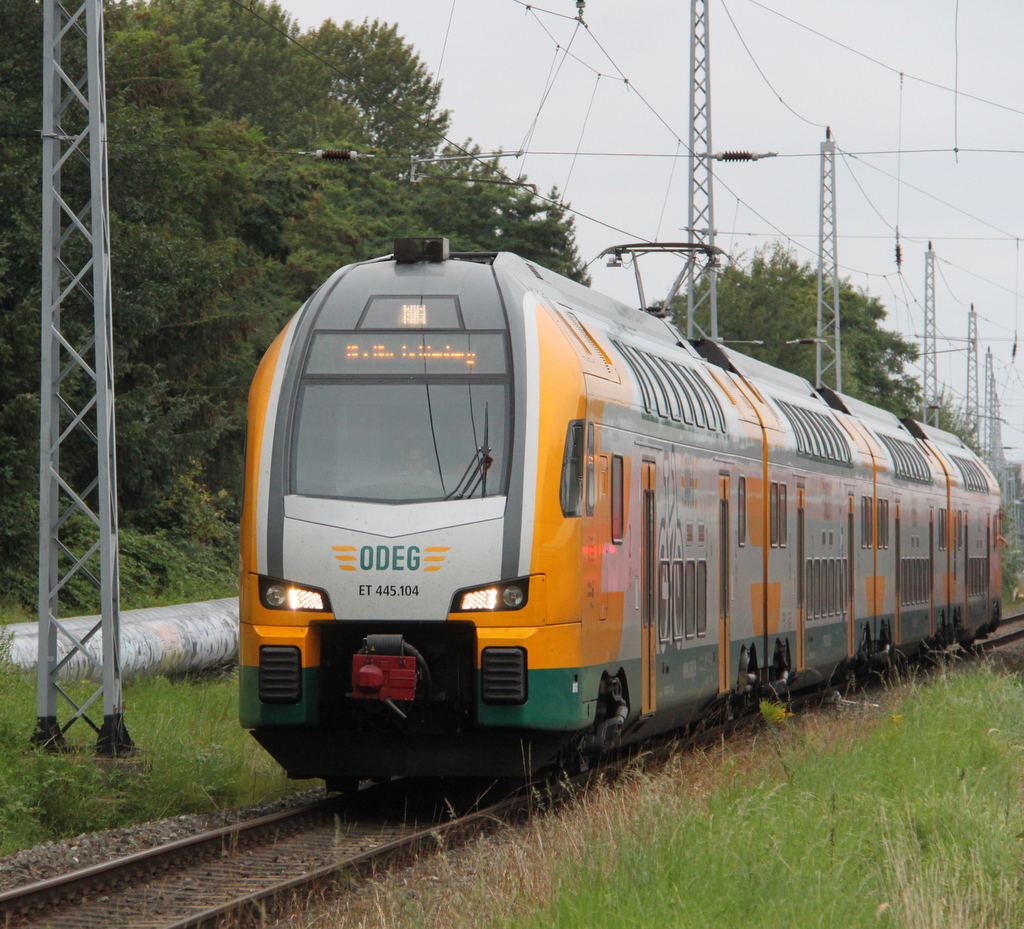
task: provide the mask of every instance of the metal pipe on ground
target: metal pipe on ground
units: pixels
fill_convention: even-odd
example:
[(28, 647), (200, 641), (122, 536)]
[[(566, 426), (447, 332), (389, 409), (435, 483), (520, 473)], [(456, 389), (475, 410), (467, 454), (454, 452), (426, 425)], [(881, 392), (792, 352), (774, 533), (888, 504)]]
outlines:
[[(160, 674), (179, 675), (198, 673), (238, 663), (238, 598), (224, 599), (120, 612), (121, 636), (120, 658), (123, 677)], [(36, 670), (38, 654), (38, 622), (0, 626), (1, 655), (9, 663), (26, 671)], [(59, 676), (66, 680), (101, 680), (102, 669), (79, 651), (61, 669)], [(60, 619), (61, 626), (79, 640), (99, 623), (99, 616)], [(90, 652), (98, 657), (101, 653), (101, 633), (97, 632), (87, 643)], [(66, 638), (60, 635), (60, 660), (71, 650)]]

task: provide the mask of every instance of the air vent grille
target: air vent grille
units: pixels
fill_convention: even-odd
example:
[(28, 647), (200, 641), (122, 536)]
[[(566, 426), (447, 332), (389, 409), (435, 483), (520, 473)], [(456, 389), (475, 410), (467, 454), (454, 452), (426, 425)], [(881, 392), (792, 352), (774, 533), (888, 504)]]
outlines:
[(291, 704), (298, 703), (302, 695), (301, 653), (299, 648), (292, 646), (261, 646), (258, 685), (258, 693), (260, 701), (266, 704)]
[(521, 705), (527, 701), (527, 662), (525, 649), (514, 647), (491, 647), (483, 649), (481, 663), (481, 677), (482, 699), (485, 704), (508, 705)]

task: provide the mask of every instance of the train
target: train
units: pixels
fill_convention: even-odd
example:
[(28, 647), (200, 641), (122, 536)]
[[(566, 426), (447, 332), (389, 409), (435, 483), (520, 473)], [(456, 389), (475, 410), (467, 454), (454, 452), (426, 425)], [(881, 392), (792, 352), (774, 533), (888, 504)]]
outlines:
[(667, 317), (628, 306), (512, 253), (453, 253), (445, 239), (404, 238), (389, 255), (338, 269), (301, 307), (262, 358), (250, 391), (240, 561), (240, 722), (293, 778), (321, 778), (334, 790), (371, 777), (522, 777), (591, 763), (601, 753), (797, 692), (869, 675), (922, 650), (969, 644), (999, 624), (1001, 511), (998, 483), (982, 461), (955, 435), (893, 414), (748, 357), (717, 341), (686, 339)]

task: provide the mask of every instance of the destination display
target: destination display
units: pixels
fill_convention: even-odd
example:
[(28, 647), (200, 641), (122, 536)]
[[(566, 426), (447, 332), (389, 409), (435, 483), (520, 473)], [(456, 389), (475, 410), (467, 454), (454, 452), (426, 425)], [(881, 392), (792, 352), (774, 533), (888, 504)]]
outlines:
[(503, 333), (440, 333), (363, 332), (319, 333), (315, 336), (306, 367), (306, 376), (374, 374), (502, 374), (507, 373), (506, 341)]

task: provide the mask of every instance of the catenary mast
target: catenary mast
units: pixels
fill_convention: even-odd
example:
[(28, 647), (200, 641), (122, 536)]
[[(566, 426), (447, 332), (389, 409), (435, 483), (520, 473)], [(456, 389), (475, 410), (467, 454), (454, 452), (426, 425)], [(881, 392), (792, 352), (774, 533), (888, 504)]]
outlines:
[[(66, 7), (56, 0), (43, 0), (42, 246), (40, 444), (39, 640), (36, 743), (53, 749), (63, 746), (65, 730), (81, 718), (96, 731), (98, 752), (123, 755), (133, 747), (124, 725), (119, 660), (119, 596), (111, 288), (103, 18), (102, 0), (85, 0), (79, 6)], [(99, 588), (101, 618), (87, 634), (74, 635), (62, 625), (59, 605), (62, 589), (84, 582)], [(82, 652), (101, 672), (101, 684), (85, 701), (77, 702), (58, 684), (57, 673), (75, 652)], [(61, 724), (57, 704), (70, 707), (70, 719)], [(102, 722), (92, 720), (102, 706)]]
[(835, 145), (830, 129), (826, 129), (826, 140), (821, 143), (821, 164), (817, 308), (816, 355), (816, 387), (829, 386), (842, 392), (842, 370), (841, 341), (835, 188)]

